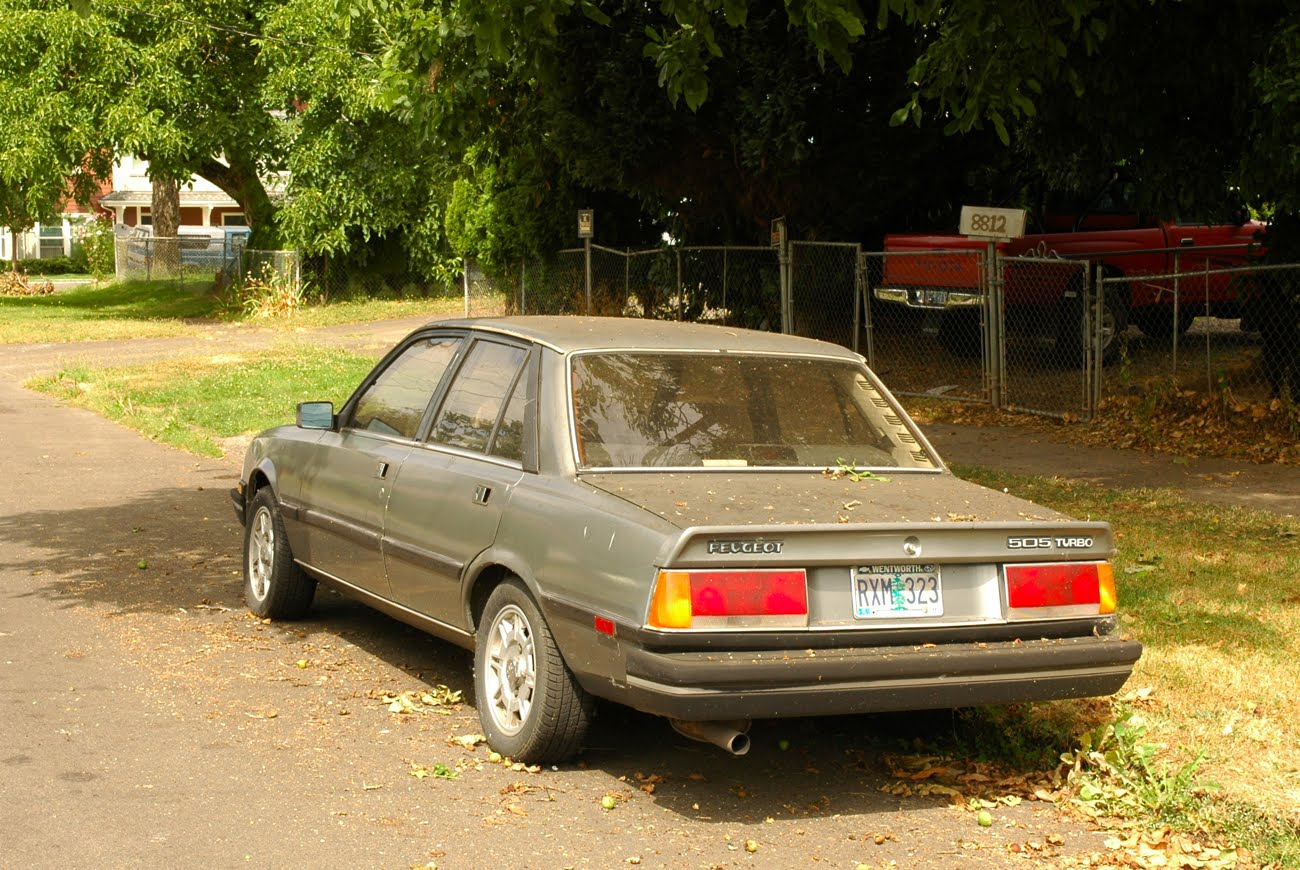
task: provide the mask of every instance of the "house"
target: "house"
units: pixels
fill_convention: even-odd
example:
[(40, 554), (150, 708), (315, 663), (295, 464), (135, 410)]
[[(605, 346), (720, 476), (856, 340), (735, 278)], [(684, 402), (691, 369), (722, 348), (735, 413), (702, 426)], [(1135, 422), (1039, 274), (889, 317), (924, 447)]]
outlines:
[[(152, 185), (147, 175), (148, 161), (126, 156), (118, 160), (113, 171), (112, 190), (100, 198), (100, 207), (112, 213), (115, 224), (131, 227), (151, 225)], [(247, 226), (245, 215), (237, 203), (212, 183), (196, 176), (181, 186), (179, 193), (180, 203), (180, 222), (182, 227), (232, 227)]]
[[(20, 259), (40, 259), (73, 255), (77, 225), (97, 215), (110, 216), (118, 227), (146, 227), (151, 225), (152, 186), (147, 176), (148, 162), (129, 156), (124, 156), (115, 163), (111, 179), (87, 207), (69, 200), (62, 215), (55, 221), (38, 224), (27, 232), (15, 234), (7, 228), (0, 232), (0, 261), (11, 261), (15, 245)], [(238, 227), (248, 226), (243, 211), (237, 203), (213, 184), (196, 176), (182, 185), (179, 193), (181, 234), (202, 233), (209, 228)]]

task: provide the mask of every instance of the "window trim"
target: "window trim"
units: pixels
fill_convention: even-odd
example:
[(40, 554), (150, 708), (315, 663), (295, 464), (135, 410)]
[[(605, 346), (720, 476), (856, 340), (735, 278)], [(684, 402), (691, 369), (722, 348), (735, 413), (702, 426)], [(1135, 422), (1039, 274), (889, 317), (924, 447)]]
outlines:
[[(516, 465), (522, 461), (493, 455), (491, 451), (503, 416), (515, 389), (536, 358), (536, 348), (532, 343), (509, 339), (508, 337), (490, 333), (469, 333), (469, 340), (449, 370), (421, 427), (417, 441), (432, 448), (452, 452), (458, 455), (474, 457)], [(451, 390), (474, 349), (479, 343), (500, 345), (523, 350), (525, 355), (510, 383), (483, 450), (474, 450), (432, 440), (433, 429)], [(528, 466), (528, 396), (526, 396), (525, 416), (524, 467)], [(534, 451), (533, 464), (535, 470), (536, 456)]]

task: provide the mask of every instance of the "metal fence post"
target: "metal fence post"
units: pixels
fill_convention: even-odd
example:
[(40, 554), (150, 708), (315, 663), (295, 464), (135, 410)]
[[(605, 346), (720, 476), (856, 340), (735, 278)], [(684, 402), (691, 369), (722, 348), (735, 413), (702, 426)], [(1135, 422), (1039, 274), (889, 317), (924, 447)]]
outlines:
[(519, 301), (519, 314), (526, 314), (527, 271), (526, 270), (526, 259), (521, 259), (521, 275)]
[[(873, 311), (870, 298), (871, 288), (867, 253), (859, 250), (859, 279), (860, 283), (858, 304), (864, 313), (864, 324), (866, 336), (868, 366), (875, 370), (875, 342), (873, 318)], [(883, 270), (883, 254), (882, 256), (882, 272)]]
[(468, 318), (470, 314), (470, 302), (469, 279), (468, 275), (469, 271), (469, 264), (467, 258), (463, 258), (463, 274), (464, 316)]
[(585, 276), (585, 315), (590, 316), (592, 312), (592, 240), (590, 236), (586, 236), (584, 240)]
[(1003, 402), (1003, 383), (1005, 375), (1005, 355), (1001, 331), (1002, 327), (1002, 293), (1001, 264), (995, 241), (989, 241), (986, 250), (986, 287), (984, 312), (986, 320), (985, 327), (985, 370), (991, 407), (1001, 409)]
[(861, 292), (864, 282), (864, 258), (860, 245), (856, 250), (853, 293), (854, 302), (853, 319), (853, 332), (851, 342), (851, 348), (855, 353), (859, 352), (860, 336), (862, 321), (862, 296)]
[(782, 238), (778, 249), (781, 304), (782, 334), (793, 334), (793, 307), (791, 281), (791, 248), (788, 238)]
[(676, 261), (676, 319), (680, 322), (683, 317), (683, 296), (684, 292), (682, 276), (682, 252), (681, 248), (675, 249)]
[(1174, 251), (1173, 258), (1174, 274), (1173, 285), (1174, 289), (1173, 310), (1172, 353), (1172, 365), (1171, 376), (1176, 378), (1178, 367), (1178, 352), (1180, 336), (1181, 315), (1180, 308), (1181, 303), (1180, 282), (1180, 251)]

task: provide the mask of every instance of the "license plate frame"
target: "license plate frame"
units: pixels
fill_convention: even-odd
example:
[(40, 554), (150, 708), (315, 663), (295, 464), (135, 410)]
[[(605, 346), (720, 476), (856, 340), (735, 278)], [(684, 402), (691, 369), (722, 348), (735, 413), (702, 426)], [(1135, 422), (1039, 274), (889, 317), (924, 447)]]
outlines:
[(939, 565), (930, 563), (896, 563), (854, 566), (850, 572), (850, 592), (855, 620), (932, 618), (942, 616), (944, 611), (942, 581), (942, 573)]

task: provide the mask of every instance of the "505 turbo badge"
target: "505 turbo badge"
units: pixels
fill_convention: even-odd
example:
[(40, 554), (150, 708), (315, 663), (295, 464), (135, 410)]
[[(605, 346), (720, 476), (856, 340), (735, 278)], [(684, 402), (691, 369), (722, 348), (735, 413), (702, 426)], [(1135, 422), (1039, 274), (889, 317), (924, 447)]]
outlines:
[(1007, 548), (1013, 550), (1048, 549), (1074, 549), (1091, 548), (1094, 544), (1094, 538), (1085, 536), (1065, 537), (1011, 536), (1007, 538)]

